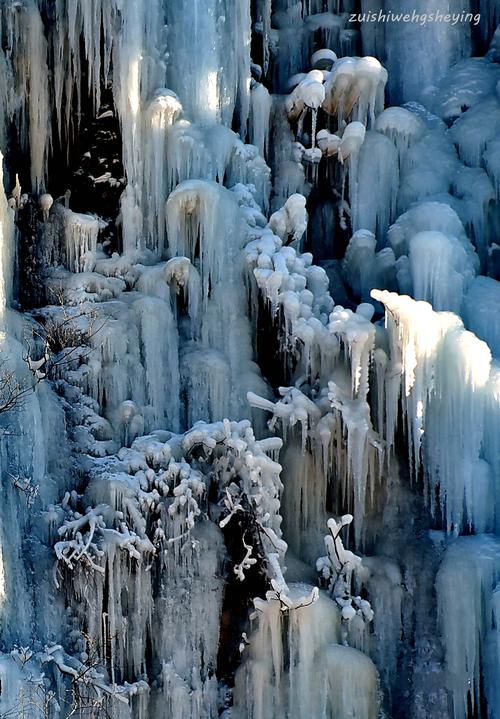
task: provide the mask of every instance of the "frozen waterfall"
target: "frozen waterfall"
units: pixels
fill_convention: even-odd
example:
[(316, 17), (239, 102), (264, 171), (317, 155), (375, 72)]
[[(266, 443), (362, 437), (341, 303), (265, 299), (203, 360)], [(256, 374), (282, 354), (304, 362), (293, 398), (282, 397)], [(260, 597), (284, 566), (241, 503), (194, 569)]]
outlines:
[(500, 719), (500, 11), (497, 0), (424, 0), (0, 0), (0, 718), (35, 719)]

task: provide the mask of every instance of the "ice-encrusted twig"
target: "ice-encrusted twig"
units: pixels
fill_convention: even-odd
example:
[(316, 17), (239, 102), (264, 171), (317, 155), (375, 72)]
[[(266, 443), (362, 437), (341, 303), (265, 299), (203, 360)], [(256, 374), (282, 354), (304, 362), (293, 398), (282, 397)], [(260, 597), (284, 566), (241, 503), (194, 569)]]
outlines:
[(245, 572), (257, 563), (257, 559), (251, 556), (253, 549), (252, 545), (247, 544), (245, 540), (245, 533), (242, 538), (243, 545), (246, 551), (245, 555), (239, 564), (237, 564), (233, 567), (233, 571), (239, 581), (245, 581)]
[(341, 536), (342, 529), (351, 524), (353, 517), (349, 513), (341, 517), (339, 521), (331, 517), (327, 523), (330, 534), (324, 538), (327, 555), (319, 558), (316, 563), (317, 571), (341, 610), (342, 619), (349, 622), (357, 615), (361, 616), (365, 623), (371, 622), (373, 618), (373, 611), (369, 602), (356, 595), (352, 595), (353, 577), (357, 574), (362, 575), (362, 558), (345, 548)]
[(286, 432), (287, 427), (293, 428), (299, 422), (301, 426), (302, 448), (304, 452), (308, 432), (320, 418), (321, 412), (317, 405), (302, 392), (295, 387), (279, 387), (279, 393), (284, 398), (274, 403), (251, 392), (247, 393), (247, 398), (251, 406), (270, 412), (273, 416), (269, 423), (269, 429), (274, 430), (276, 424), (280, 419), (284, 431)]

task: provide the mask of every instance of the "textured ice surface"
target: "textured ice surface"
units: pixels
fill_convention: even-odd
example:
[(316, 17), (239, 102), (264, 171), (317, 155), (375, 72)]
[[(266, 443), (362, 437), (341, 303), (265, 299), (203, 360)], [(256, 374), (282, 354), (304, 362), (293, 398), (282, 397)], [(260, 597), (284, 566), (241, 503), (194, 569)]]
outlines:
[[(480, 22), (352, 22), (355, 4), (326, 0), (91, 0), (6, 0), (0, 4), (0, 150), (5, 157), (0, 194), (0, 395), (21, 391), (22, 403), (0, 413), (1, 506), (0, 511), (0, 714), (39, 719), (109, 715), (121, 719), (372, 719), (402, 715), (418, 719), (499, 718), (499, 672), (500, 391), (499, 260), (500, 120), (497, 9), (495, 2), (445, 1), (442, 12), (481, 11)], [(109, 158), (93, 155), (98, 144), (116, 155), (120, 177), (107, 170), (92, 174), (93, 197), (68, 191), (86, 172), (77, 155), (105, 165)], [(361, 12), (413, 12), (409, 0), (378, 1)], [(427, 0), (418, 8), (420, 15), (436, 11)], [(96, 196), (103, 199), (104, 217), (92, 206)], [(111, 189), (125, 187), (113, 207)]]

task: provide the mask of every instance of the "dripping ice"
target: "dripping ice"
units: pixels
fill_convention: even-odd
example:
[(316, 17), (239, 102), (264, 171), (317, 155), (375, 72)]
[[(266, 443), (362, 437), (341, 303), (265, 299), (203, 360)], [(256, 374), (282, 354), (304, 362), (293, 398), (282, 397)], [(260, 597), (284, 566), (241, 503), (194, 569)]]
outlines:
[[(436, 719), (500, 718), (498, 621), (500, 617), (499, 277), (500, 97), (499, 12), (494, 2), (480, 2), (480, 25), (349, 23), (353, 2), (247, 0), (93, 0), (3, 0), (0, 4), (0, 150), (4, 160), (0, 197), (0, 394), (20, 396), (0, 412), (2, 503), (0, 514), (0, 713), (29, 717), (112, 716), (121, 719), (265, 719), (410, 717)], [(398, 0), (396, 10), (412, 10), (407, 0)]]

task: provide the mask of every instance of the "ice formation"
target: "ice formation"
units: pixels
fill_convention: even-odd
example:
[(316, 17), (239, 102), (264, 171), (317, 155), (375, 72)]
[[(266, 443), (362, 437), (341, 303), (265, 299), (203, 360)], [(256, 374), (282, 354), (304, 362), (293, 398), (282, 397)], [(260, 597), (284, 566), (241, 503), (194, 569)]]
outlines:
[[(369, 13), (413, 13), (409, 0), (373, 4), (317, 0), (0, 0), (0, 466), (3, 474), (0, 519), (0, 715), (40, 719), (110, 716), (117, 719), (398, 719), (500, 719), (500, 440), (500, 244), (500, 81), (498, 11), (494, 1), (446, 1), (450, 22), (375, 22)], [(431, 0), (424, 0), (418, 13), (436, 13)]]

